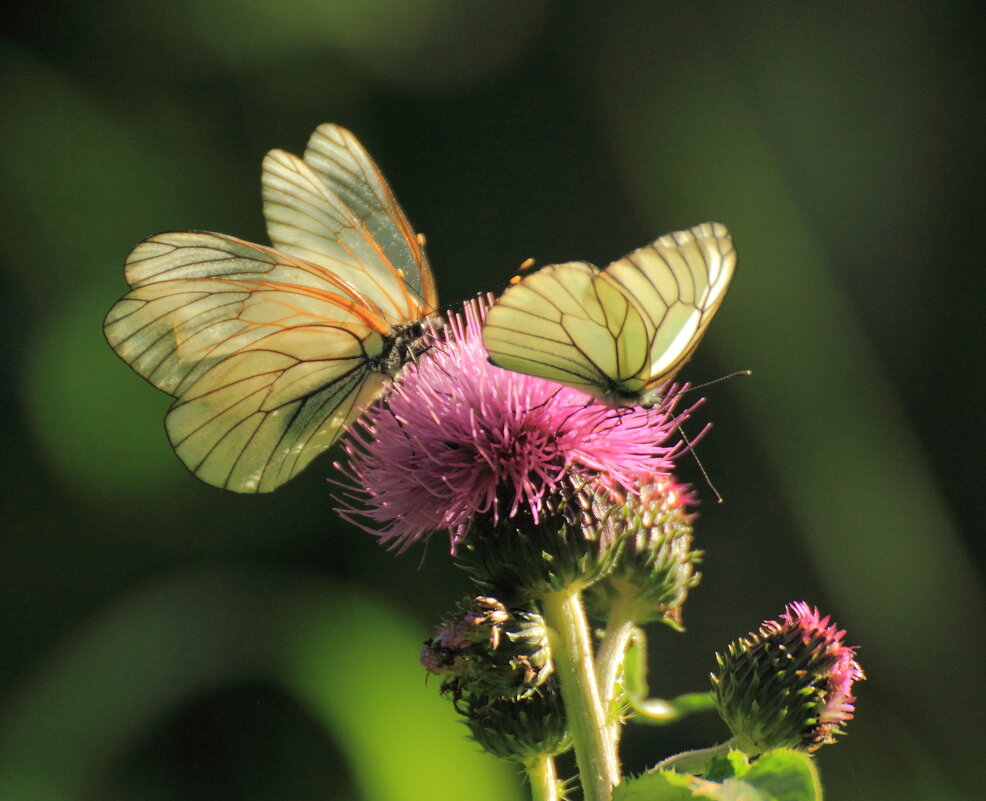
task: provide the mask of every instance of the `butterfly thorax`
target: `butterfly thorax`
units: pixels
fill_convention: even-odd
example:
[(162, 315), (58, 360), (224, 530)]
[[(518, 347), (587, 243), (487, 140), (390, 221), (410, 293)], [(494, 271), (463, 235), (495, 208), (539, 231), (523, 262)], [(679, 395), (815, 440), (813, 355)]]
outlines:
[(605, 387), (595, 388), (592, 393), (606, 404), (612, 407), (639, 407), (647, 409), (661, 405), (668, 385), (671, 381), (665, 381), (656, 387), (639, 389), (629, 387), (624, 383), (609, 381)]
[(396, 376), (403, 366), (415, 360), (434, 344), (433, 336), (441, 327), (441, 319), (429, 319), (422, 321), (414, 321), (393, 329), (383, 350), (370, 361), (375, 370), (392, 378)]
[(602, 397), (608, 405), (616, 407), (629, 406), (637, 405), (641, 403), (641, 394), (614, 383), (607, 387), (600, 393)]

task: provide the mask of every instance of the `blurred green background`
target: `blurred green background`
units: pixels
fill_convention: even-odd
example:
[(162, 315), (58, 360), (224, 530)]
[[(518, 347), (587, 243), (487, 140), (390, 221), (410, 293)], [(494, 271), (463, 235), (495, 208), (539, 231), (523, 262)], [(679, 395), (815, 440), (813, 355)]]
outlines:
[[(379, 162), (417, 230), (425, 231), (444, 302), (500, 285), (523, 259), (608, 261), (670, 230), (715, 218), (730, 226), (738, 243), (741, 270), (709, 336), (682, 376), (697, 383), (742, 368), (754, 375), (710, 388), (700, 417), (716, 424), (699, 451), (726, 503), (705, 502), (697, 528), (705, 578), (686, 609), (687, 634), (653, 633), (652, 690), (666, 695), (705, 688), (715, 651), (799, 598), (818, 604), (847, 629), (868, 674), (847, 739), (818, 755), (829, 799), (906, 801), (979, 797), (984, 634), (982, 357), (984, 352), (983, 27), (972, 3), (679, 3), (394, 1), (146, 0), (8, 4), (0, 44), (0, 258), (1, 410), (0, 800), (522, 799), (515, 770), (478, 752), (416, 663), (418, 647), (440, 614), (468, 590), (440, 540), (396, 558), (333, 514), (331, 456), (270, 497), (234, 497), (196, 482), (171, 453), (161, 424), (169, 400), (127, 369), (102, 341), (101, 318), (123, 291), (122, 260), (137, 241), (162, 230), (204, 228), (264, 242), (258, 165), (269, 147), (300, 152), (315, 125), (329, 120), (351, 128)], [(674, 751), (724, 739), (722, 724), (708, 715), (668, 729), (631, 729), (625, 761), (635, 771)], [(693, 464), (684, 459), (682, 474), (710, 496)]]

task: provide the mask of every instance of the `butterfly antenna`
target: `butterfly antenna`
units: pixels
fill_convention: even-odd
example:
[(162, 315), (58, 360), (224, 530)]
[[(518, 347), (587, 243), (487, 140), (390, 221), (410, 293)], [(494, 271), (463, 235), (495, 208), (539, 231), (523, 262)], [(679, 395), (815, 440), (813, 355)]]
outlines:
[[(717, 503), (722, 503), (724, 499), (718, 491), (694, 448), (694, 445), (678, 422), (677, 417), (664, 405), (663, 400), (659, 400), (658, 405), (667, 413), (699, 469), (707, 485), (713, 493)], [(736, 377), (753, 375), (751, 370), (740, 370), (701, 384), (689, 386), (682, 390), (679, 395), (705, 388)]]
[(700, 390), (730, 379), (742, 376), (748, 376), (752, 375), (752, 370), (740, 370), (697, 385), (690, 385), (683, 390), (680, 394)]
[(672, 418), (675, 426), (687, 448), (699, 469), (706, 483), (713, 494), (717, 503), (723, 503), (723, 498), (712, 481), (705, 467), (681, 426), (676, 419)]
[(514, 273), (506, 282), (504, 289), (520, 282), (537, 262), (533, 257), (528, 257), (520, 264)]
[[(681, 438), (687, 450), (691, 455), (700, 471), (707, 485), (712, 492), (717, 503), (723, 503), (724, 499), (715, 486), (694, 447), (694, 443), (688, 436), (679, 422), (677, 416), (665, 405), (662, 398), (656, 403), (668, 416)], [(730, 377), (725, 376), (700, 386), (707, 386)], [(749, 374), (749, 371), (742, 371), (731, 375)], [(707, 431), (708, 426), (699, 433), (700, 438)]]

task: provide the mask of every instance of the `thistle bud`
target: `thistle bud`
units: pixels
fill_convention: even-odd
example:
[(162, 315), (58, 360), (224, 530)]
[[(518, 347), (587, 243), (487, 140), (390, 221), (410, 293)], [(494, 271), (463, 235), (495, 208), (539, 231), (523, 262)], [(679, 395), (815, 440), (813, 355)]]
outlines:
[(620, 495), (607, 490), (611, 508), (602, 522), (616, 546), (613, 568), (604, 579), (591, 587), (586, 596), (590, 614), (598, 618), (606, 618), (614, 603), (620, 603), (624, 613), (638, 625), (660, 620), (680, 629), (681, 609), (690, 589), (698, 584), (700, 576), (694, 569), (702, 553), (692, 549), (693, 528), (691, 522), (694, 516), (686, 507), (694, 501), (686, 487), (676, 484), (669, 475), (656, 474), (638, 483), (633, 492)]
[(570, 745), (565, 709), (556, 678), (552, 675), (542, 686), (526, 697), (518, 700), (499, 699), (482, 706), (472, 708), (466, 716), (466, 722), (474, 739), (487, 751), (501, 758), (525, 762), (533, 757), (558, 755), (569, 749)]
[(429, 672), (443, 677), (441, 692), (450, 696), (457, 711), (464, 716), (475, 739), (489, 751), (500, 757), (524, 761), (535, 755), (554, 755), (567, 747), (567, 730), (564, 709), (554, 677), (544, 621), (537, 613), (509, 608), (493, 597), (478, 596), (461, 603), (450, 619), (439, 626), (434, 636), (427, 641), (421, 655), (421, 662)]
[(475, 705), (475, 699), (481, 706), (498, 699), (515, 700), (528, 696), (547, 679), (552, 667), (545, 626), (540, 615), (523, 610), (510, 610), (494, 597), (478, 596), (461, 603), (450, 619), (439, 626), (434, 636), (426, 641), (420, 661), (429, 672), (443, 677), (441, 692), (450, 695), (460, 712)]
[(758, 631), (736, 641), (729, 646), (725, 655), (717, 654), (718, 670), (712, 675), (713, 695), (718, 710), (734, 735), (733, 745), (751, 755), (771, 748), (792, 747), (813, 752), (842, 733), (844, 724), (853, 717), (855, 700), (851, 692), (853, 683), (866, 677), (855, 659), (855, 648), (843, 645), (844, 632), (802, 601), (788, 605), (780, 620), (765, 621)]

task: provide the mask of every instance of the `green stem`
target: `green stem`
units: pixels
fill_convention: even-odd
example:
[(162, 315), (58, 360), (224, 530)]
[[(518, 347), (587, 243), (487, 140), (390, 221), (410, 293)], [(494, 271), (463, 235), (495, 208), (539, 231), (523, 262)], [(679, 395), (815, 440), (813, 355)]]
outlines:
[(636, 630), (630, 604), (623, 598), (618, 597), (614, 602), (610, 611), (605, 632), (596, 657), (596, 671), (603, 708), (610, 728), (609, 737), (615, 749), (619, 742), (623, 723), (619, 706), (614, 707), (617, 691), (617, 685), (628, 648)]
[(546, 755), (538, 755), (525, 762), (525, 766), (531, 789), (532, 801), (559, 801), (557, 773), (553, 757)]
[(694, 773), (699, 774), (703, 773), (706, 765), (710, 758), (728, 753), (732, 746), (732, 741), (727, 742), (711, 747), (686, 751), (668, 758), (658, 763), (654, 769), (674, 770), (678, 772)]
[(620, 779), (615, 747), (610, 736), (599, 694), (588, 626), (579, 590), (566, 590), (547, 594), (542, 600), (542, 611), (549, 630), (549, 639), (569, 723), (585, 801), (610, 801), (612, 787), (619, 783)]
[(606, 622), (606, 632), (603, 636), (603, 640), (599, 645), (599, 653), (596, 658), (596, 674), (599, 678), (599, 692), (607, 709), (616, 696), (616, 682), (619, 677), (624, 658), (635, 628), (629, 607), (621, 598), (617, 598)]
[(596, 661), (596, 669), (601, 697), (605, 708), (609, 709), (616, 694), (616, 685), (629, 643), (634, 634), (635, 626), (633, 618), (630, 613), (630, 606), (619, 597), (611, 608), (604, 636), (600, 645)]

